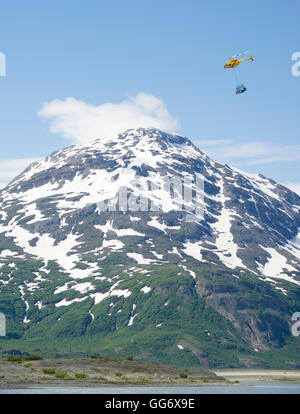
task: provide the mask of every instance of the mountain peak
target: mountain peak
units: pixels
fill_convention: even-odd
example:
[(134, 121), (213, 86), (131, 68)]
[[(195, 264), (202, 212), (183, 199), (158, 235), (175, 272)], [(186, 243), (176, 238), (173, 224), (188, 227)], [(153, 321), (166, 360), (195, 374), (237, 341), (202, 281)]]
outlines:
[(177, 133), (172, 133), (168, 132), (155, 128), (146, 128), (140, 127), (138, 128), (132, 128), (125, 131), (119, 134), (117, 138), (108, 140), (107, 143), (100, 138), (94, 141), (99, 145), (106, 145), (117, 147), (120, 145), (129, 148), (136, 147), (138, 144), (146, 147), (151, 146), (153, 147), (156, 143), (159, 149), (163, 150), (168, 148), (168, 146), (183, 146), (192, 148), (197, 151), (199, 151), (195, 145), (186, 137)]
[[(160, 218), (156, 227), (161, 227), (167, 236), (170, 221), (178, 233), (172, 233), (168, 240), (171, 251), (174, 237), (180, 241), (178, 246), (185, 255), (189, 253), (200, 262), (221, 263), (231, 268), (240, 267), (267, 276), (272, 274), (298, 283), (300, 251), (293, 241), (297, 236), (300, 225), (300, 198), (293, 192), (260, 175), (250, 175), (215, 162), (207, 157), (186, 137), (152, 128), (135, 128), (121, 133), (116, 139), (106, 140), (96, 139), (85, 144), (75, 145), (53, 153), (44, 160), (31, 165), (0, 193), (2, 216), (2, 238), (10, 237), (18, 252), (21, 245), (26, 254), (40, 253), (31, 243), (33, 239), (41, 240), (41, 236), (48, 232), (57, 244), (68, 237), (69, 227), (64, 227), (64, 222), (74, 222), (74, 214), (80, 216), (82, 210), (93, 211), (95, 222), (102, 219), (103, 213), (98, 218), (97, 205), (109, 200), (112, 206), (119, 199), (120, 189), (127, 187), (128, 193), (149, 201)], [(177, 183), (187, 179), (193, 183), (197, 174), (204, 180), (204, 191), (201, 196), (205, 212), (205, 217), (195, 217), (198, 228), (182, 223), (183, 212), (175, 208), (176, 203), (186, 210), (191, 201), (182, 200), (183, 194)], [(269, 249), (274, 249), (281, 264), (277, 270), (266, 264), (271, 260)], [(151, 222), (152, 212), (143, 211), (145, 223)], [(145, 236), (154, 227), (146, 223), (142, 232)], [(24, 232), (25, 242), (13, 235)], [(88, 245), (78, 249), (88, 255), (89, 249)], [(170, 192), (165, 189), (166, 178), (170, 181)], [(157, 262), (157, 257), (151, 253), (149, 258)], [(175, 260), (167, 254), (163, 260)], [(190, 187), (191, 194), (195, 194), (195, 187)], [(177, 180), (175, 187), (170, 180)]]

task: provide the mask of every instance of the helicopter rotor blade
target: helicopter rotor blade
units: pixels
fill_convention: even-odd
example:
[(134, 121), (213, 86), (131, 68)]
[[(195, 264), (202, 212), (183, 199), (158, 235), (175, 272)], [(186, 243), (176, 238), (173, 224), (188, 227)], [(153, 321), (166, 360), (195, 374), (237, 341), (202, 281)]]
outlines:
[(240, 52), (230, 57), (231, 58), (236, 58), (240, 56), (245, 55), (249, 53), (248, 51), (244, 52)]

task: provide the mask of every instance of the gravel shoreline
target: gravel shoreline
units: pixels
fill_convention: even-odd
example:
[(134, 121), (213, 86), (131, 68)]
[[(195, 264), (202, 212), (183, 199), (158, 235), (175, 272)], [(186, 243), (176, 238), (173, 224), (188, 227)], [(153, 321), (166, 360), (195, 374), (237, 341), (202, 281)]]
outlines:
[(152, 364), (135, 360), (125, 360), (114, 358), (73, 358), (68, 359), (52, 359), (25, 361), (9, 361), (4, 359), (0, 360), (0, 389), (11, 389), (39, 387), (74, 387), (145, 386), (194, 386), (218, 384), (229, 384), (228, 380), (208, 370), (193, 370), (180, 368), (172, 366), (160, 365)]
[(93, 359), (87, 358), (53, 359), (11, 362), (0, 358), (0, 390), (39, 388), (63, 388), (86, 387), (90, 388), (101, 387), (124, 387), (192, 387), (221, 385), (228, 386), (245, 385), (247, 381), (254, 382), (287, 382), (300, 383), (300, 370), (281, 370), (247, 369), (192, 370), (169, 366), (152, 364), (134, 360), (123, 360), (115, 358), (99, 358)]
[(222, 369), (218, 370), (212, 370), (217, 375), (225, 378), (229, 381), (262, 381), (266, 382), (271, 381), (283, 381), (300, 382), (300, 370), (278, 370), (256, 369)]

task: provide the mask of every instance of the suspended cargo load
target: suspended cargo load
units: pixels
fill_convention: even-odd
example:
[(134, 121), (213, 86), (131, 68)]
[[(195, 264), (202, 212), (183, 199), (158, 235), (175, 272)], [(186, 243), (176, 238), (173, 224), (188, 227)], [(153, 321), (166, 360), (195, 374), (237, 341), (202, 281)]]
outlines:
[(236, 93), (237, 95), (240, 94), (244, 93), (247, 89), (242, 83), (241, 85), (237, 85), (236, 89)]

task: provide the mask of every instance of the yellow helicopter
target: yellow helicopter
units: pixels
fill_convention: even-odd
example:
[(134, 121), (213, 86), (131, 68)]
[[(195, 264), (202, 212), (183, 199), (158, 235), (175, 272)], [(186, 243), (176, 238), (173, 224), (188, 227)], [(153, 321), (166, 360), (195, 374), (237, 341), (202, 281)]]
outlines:
[(254, 61), (253, 57), (252, 56), (252, 52), (249, 58), (242, 59), (238, 59), (234, 58), (235, 59), (230, 59), (224, 66), (225, 69), (234, 68), (238, 66), (241, 62), (247, 61), (249, 60)]

